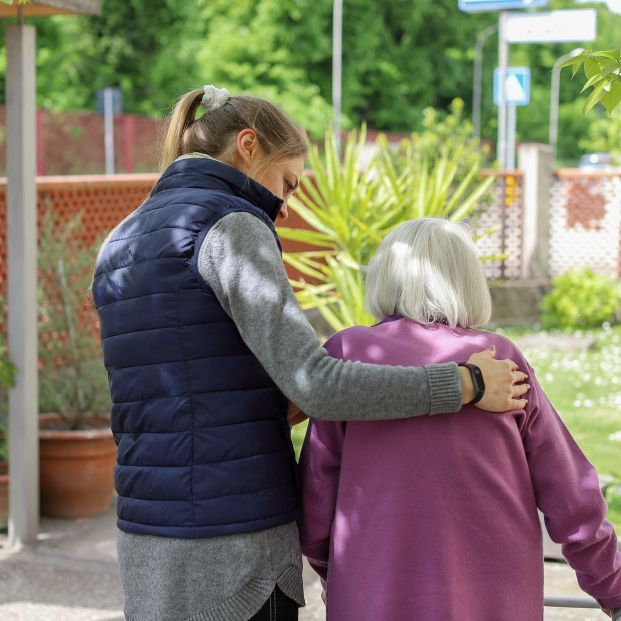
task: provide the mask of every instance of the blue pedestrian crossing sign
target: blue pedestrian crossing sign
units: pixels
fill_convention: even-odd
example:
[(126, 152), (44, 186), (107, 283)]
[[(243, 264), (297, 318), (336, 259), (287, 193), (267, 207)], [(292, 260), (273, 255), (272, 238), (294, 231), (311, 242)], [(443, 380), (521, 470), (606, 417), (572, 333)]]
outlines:
[(493, 11), (500, 11), (512, 9), (523, 9), (547, 6), (550, 0), (459, 0), (459, 9), (466, 12)]
[[(505, 70), (505, 89), (504, 94), (506, 105), (525, 106), (530, 103), (530, 90), (531, 76), (529, 67), (507, 67)], [(500, 71), (497, 67), (494, 72), (493, 87), (493, 92), (494, 104), (498, 106), (500, 103)]]

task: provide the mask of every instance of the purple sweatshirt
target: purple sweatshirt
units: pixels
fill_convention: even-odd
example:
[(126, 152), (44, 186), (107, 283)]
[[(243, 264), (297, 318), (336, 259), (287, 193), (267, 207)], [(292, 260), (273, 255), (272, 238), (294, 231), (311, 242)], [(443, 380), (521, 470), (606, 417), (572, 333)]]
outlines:
[[(530, 389), (526, 410), (491, 415), (468, 405), (459, 413), (381, 422), (310, 422), (300, 462), (303, 487), (303, 513), (300, 526), (302, 550), (318, 573), (327, 581), (327, 615), (329, 621), (497, 621), (503, 617), (516, 621), (543, 620), (543, 567), (542, 540), (537, 508), (542, 511), (552, 540), (563, 544), (564, 555), (577, 574), (580, 586), (606, 608), (621, 608), (621, 559), (614, 530), (605, 519), (607, 508), (599, 488), (597, 474), (563, 424), (530, 370)], [(334, 358), (392, 365), (417, 365), (467, 360), (471, 354), (496, 344), (498, 359), (511, 358), (525, 371), (529, 366), (516, 346), (503, 336), (471, 329), (453, 329), (440, 323), (427, 326), (394, 316), (373, 327), (355, 327), (334, 335), (325, 346)]]

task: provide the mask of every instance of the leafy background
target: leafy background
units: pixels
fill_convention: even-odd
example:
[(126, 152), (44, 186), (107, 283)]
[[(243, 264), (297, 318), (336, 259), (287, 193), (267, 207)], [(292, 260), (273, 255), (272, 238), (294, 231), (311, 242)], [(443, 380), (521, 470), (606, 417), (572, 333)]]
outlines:
[[(162, 117), (176, 96), (194, 86), (212, 82), (235, 91), (250, 91), (275, 99), (317, 138), (330, 123), (332, 0), (122, 0), (103, 0), (101, 17), (58, 17), (28, 20), (38, 27), (38, 105), (52, 110), (94, 109), (96, 89), (116, 84), (123, 89), (125, 111)], [(354, 127), (365, 121), (371, 129), (408, 132), (421, 129), (425, 107), (446, 109), (456, 96), (466, 101), (468, 115), (472, 93), (472, 64), (476, 34), (497, 20), (497, 13), (467, 14), (458, 11), (457, 0), (346, 0), (344, 7), (344, 35), (343, 112), (345, 126)], [(559, 156), (573, 163), (583, 151), (618, 149), (618, 132), (610, 129), (603, 107), (585, 118), (581, 113), (585, 98), (579, 95), (585, 80), (570, 80), (570, 70), (566, 69), (561, 84)], [(511, 45), (511, 64), (531, 66), (533, 79), (532, 104), (518, 110), (518, 139), (547, 142), (550, 78), (553, 61), (579, 44)], [(494, 140), (496, 131), (496, 110), (491, 101), (491, 75), (497, 59), (496, 39), (492, 36), (485, 48), (482, 138)], [(617, 33), (621, 25), (621, 16), (613, 15), (602, 4), (594, 4), (599, 16), (599, 36), (592, 49), (604, 50), (619, 47)], [(0, 97), (4, 97), (5, 52), (0, 31)], [(552, 0), (550, 8), (577, 8), (571, 0)]]

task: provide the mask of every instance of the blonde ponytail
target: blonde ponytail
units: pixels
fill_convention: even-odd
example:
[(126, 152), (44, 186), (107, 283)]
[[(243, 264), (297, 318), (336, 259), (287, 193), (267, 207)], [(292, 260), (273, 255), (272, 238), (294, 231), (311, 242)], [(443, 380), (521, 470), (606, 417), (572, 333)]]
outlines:
[(161, 157), (160, 166), (162, 172), (180, 156), (184, 154), (184, 147), (186, 131), (195, 121), (196, 113), (200, 105), (204, 93), (203, 89), (195, 89), (183, 95), (178, 101), (171, 114), (165, 138)]

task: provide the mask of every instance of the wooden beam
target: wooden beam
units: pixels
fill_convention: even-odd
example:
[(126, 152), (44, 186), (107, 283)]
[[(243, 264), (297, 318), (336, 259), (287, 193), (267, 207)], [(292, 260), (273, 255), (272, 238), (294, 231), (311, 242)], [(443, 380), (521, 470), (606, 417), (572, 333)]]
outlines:
[(36, 542), (39, 520), (38, 378), (37, 309), (37, 247), (36, 172), (36, 154), (35, 68), (36, 48), (34, 27), (22, 25), (8, 27), (6, 32), (7, 60), (6, 93), (7, 161), (7, 231), (8, 263), (8, 352), (17, 369), (16, 384), (9, 392), (9, 539), (11, 544), (32, 544)]
[[(100, 0), (36, 0), (21, 6), (24, 17), (34, 17), (55, 15), (59, 14), (70, 15), (74, 14), (97, 15), (101, 14), (101, 4)], [(0, 19), (5, 18), (13, 18), (17, 17), (17, 4), (15, 0), (10, 5), (0, 2)]]

